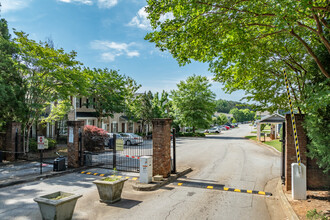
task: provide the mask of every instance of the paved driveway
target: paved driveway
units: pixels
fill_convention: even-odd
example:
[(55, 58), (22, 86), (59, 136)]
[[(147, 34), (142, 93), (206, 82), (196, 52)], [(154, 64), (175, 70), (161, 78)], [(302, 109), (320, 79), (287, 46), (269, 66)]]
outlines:
[[(76, 173), (32, 183), (4, 188), (0, 193), (0, 219), (41, 219), (38, 208), (33, 201), (34, 197), (59, 190), (84, 194), (78, 201), (73, 219), (210, 219), (270, 219), (266, 200), (274, 200), (274, 198), (261, 195), (254, 195), (246, 193), (232, 192), (206, 188), (205, 186), (212, 184), (241, 189), (264, 191), (266, 183), (270, 180), (280, 175), (280, 157), (278, 153), (243, 138), (251, 130), (247, 124), (221, 134), (204, 138), (182, 138), (177, 140), (177, 147), (178, 167), (188, 166), (192, 167), (194, 171), (176, 182), (153, 192), (137, 192), (132, 190), (132, 181), (127, 181), (122, 195), (123, 199), (114, 205), (99, 204), (96, 187), (90, 182), (98, 177)], [(190, 184), (179, 186), (177, 185), (183, 181)], [(272, 210), (280, 210), (280, 207), (273, 207)], [(107, 172), (101, 170), (95, 172)]]

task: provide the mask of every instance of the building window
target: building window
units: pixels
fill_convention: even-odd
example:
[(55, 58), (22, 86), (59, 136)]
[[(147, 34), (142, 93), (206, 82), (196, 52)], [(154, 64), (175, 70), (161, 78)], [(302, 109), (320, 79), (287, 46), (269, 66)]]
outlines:
[(81, 98), (76, 97), (76, 108), (81, 108)]
[(133, 124), (131, 121), (128, 125), (128, 132), (134, 133), (132, 132), (134, 132), (133, 129)]
[(113, 122), (115, 123), (111, 123), (111, 132), (113, 133), (117, 133), (118, 131), (118, 126), (117, 122)]
[(58, 126), (59, 135), (67, 135), (67, 121), (65, 120), (61, 120), (62, 121), (59, 121), (58, 125), (59, 127)]

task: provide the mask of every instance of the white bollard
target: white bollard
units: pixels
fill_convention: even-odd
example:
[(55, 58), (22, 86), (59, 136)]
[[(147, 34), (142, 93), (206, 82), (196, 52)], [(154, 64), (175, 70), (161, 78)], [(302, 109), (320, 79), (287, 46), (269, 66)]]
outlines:
[(152, 163), (152, 156), (144, 156), (140, 157), (140, 179), (139, 177), (140, 183), (150, 183), (152, 180), (152, 168), (153, 170)]
[(292, 196), (293, 200), (306, 200), (307, 198), (306, 189), (307, 191), (306, 176), (306, 167), (305, 165), (301, 163), (300, 168), (298, 164), (299, 163), (292, 163), (291, 165), (292, 187)]

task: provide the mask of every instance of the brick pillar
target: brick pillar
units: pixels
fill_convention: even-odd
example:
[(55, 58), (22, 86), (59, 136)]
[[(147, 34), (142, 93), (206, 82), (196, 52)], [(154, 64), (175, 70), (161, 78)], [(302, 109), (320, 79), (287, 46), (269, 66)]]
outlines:
[[(75, 168), (80, 167), (79, 158), (79, 130), (81, 131), (82, 135), (83, 135), (84, 121), (67, 121), (68, 131), (67, 129), (68, 135), (67, 143), (68, 153), (68, 167), (71, 168)], [(83, 145), (83, 136), (82, 137), (82, 147)], [(83, 157), (80, 159), (83, 160)]]
[[(285, 144), (286, 148), (285, 157), (285, 189), (286, 191), (291, 190), (291, 164), (293, 163), (297, 163), (296, 149), (295, 147), (294, 138), (294, 134), (292, 126), (291, 115), (287, 114), (285, 118), (287, 120), (285, 121), (286, 127), (286, 135)], [(295, 114), (295, 120), (296, 124), (297, 134), (299, 144), (301, 163), (303, 163), (307, 168), (307, 160), (306, 156), (307, 148), (307, 137), (306, 135), (302, 124), (304, 120), (304, 115), (299, 114)]]
[(155, 119), (152, 121), (153, 127), (153, 136), (152, 134), (153, 140), (153, 176), (156, 175), (164, 175), (162, 176), (167, 177), (170, 175), (171, 171), (171, 154), (170, 156), (171, 148), (171, 126), (172, 120), (170, 119)]
[[(7, 125), (6, 140), (5, 151), (9, 151), (5, 156), (6, 160), (10, 161), (14, 161), (15, 159), (15, 152), (18, 151), (19, 151), (20, 146), (21, 132), (21, 123), (16, 122), (12, 122)], [(18, 135), (17, 139), (18, 143), (17, 142), (17, 151), (16, 149), (16, 130)], [(9, 153), (10, 152), (12, 153)]]

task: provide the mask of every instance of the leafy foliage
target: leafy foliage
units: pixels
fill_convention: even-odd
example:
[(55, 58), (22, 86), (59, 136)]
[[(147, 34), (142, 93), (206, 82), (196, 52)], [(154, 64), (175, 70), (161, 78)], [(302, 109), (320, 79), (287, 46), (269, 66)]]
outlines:
[(229, 101), (220, 99), (215, 101), (216, 107), (216, 111), (219, 112), (225, 113), (229, 113), (231, 109), (235, 108), (240, 109), (245, 109), (247, 108), (251, 110), (251, 107), (248, 105), (244, 104), (240, 102), (233, 101)]
[(228, 119), (226, 115), (222, 114), (220, 114), (217, 119), (217, 124), (222, 125), (228, 122)]
[(7, 122), (12, 121), (21, 121), (25, 110), (24, 99), (24, 95), (25, 89), (22, 78), (21, 78), (17, 67), (13, 59), (15, 54), (17, 51), (15, 46), (11, 40), (8, 30), (7, 23), (5, 19), (1, 19), (0, 22), (0, 128), (4, 126)]
[(104, 130), (95, 126), (90, 125), (86, 125), (84, 128), (84, 145), (86, 150), (92, 152), (96, 152), (104, 150), (104, 144), (106, 140), (108, 137), (107, 132)]
[(184, 133), (178, 132), (176, 136), (181, 137), (205, 137), (205, 134), (203, 133), (194, 133), (186, 132)]
[(152, 121), (152, 119), (159, 118), (166, 118), (170, 117), (171, 105), (171, 103), (169, 99), (169, 95), (168, 93), (164, 91), (160, 95), (158, 92), (154, 94), (150, 91), (143, 93), (135, 96), (133, 101), (131, 102), (130, 103), (129, 108), (130, 114), (135, 121), (140, 120), (142, 123), (143, 131), (141, 132), (145, 134), (144, 128), (145, 130), (145, 125), (150, 125)]
[(251, 121), (254, 120), (255, 116), (255, 112), (253, 111), (248, 110), (250, 109), (243, 109), (237, 110), (239, 109), (235, 108), (230, 111), (230, 114), (233, 114), (233, 117), (236, 121), (237, 122)]
[(119, 74), (118, 71), (106, 69), (93, 69), (93, 70), (86, 68), (84, 71), (89, 78), (85, 80), (89, 79), (88, 92), (91, 102), (88, 104), (93, 106), (97, 114), (100, 119), (108, 116), (113, 117), (114, 113), (124, 112), (127, 108), (126, 104), (127, 104), (126, 100), (131, 98), (131, 97), (138, 89), (141, 85), (137, 85), (135, 81), (129, 77), (124, 76)]
[(329, 219), (326, 214), (321, 211), (319, 212), (315, 209), (307, 211), (306, 217), (308, 218), (306, 219), (313, 220), (327, 220)]
[(330, 131), (330, 81), (329, 78), (326, 82), (318, 83), (318, 85), (310, 88), (310, 94), (305, 104), (308, 105), (308, 110), (305, 119), (305, 128), (307, 132), (307, 135), (311, 142), (308, 145), (309, 154), (308, 155), (312, 158), (317, 158), (317, 162), (320, 167), (324, 169), (324, 173), (330, 171), (330, 147), (329, 149), (330, 137), (329, 135)]
[(195, 128), (207, 128), (212, 121), (212, 116), (214, 112), (214, 101), (215, 95), (210, 89), (210, 84), (206, 77), (199, 76), (193, 75), (194, 76), (188, 77), (186, 81), (181, 81), (177, 85), (178, 89), (171, 91), (171, 96), (173, 103), (173, 108), (175, 119), (179, 121), (181, 125), (182, 124), (193, 128), (193, 133), (195, 132)]

